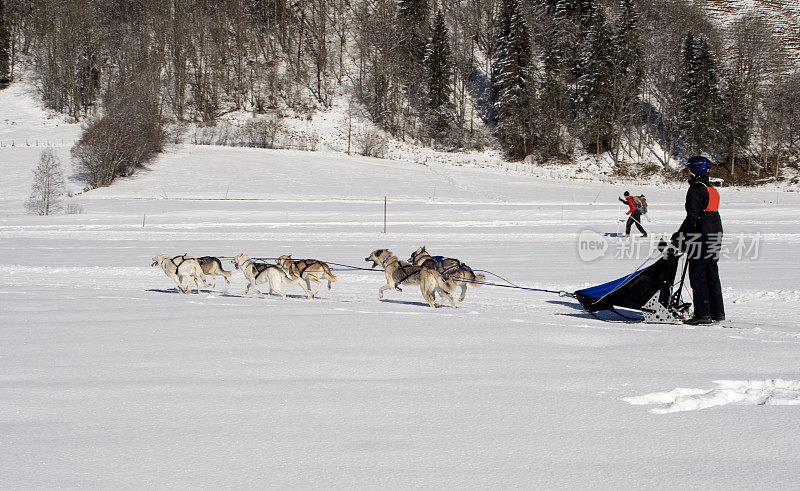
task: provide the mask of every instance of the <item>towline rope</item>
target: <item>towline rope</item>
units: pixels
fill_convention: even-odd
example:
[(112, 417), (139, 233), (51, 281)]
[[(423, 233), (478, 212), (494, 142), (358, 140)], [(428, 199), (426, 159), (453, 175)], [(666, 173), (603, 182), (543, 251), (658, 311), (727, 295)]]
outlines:
[[(553, 290), (540, 288), (524, 287), (518, 285), (497, 274), (487, 270), (474, 270), (474, 272), (487, 273), (507, 283), (503, 284), (489, 282), (464, 279), (459, 279), (456, 281), (480, 285), (491, 286), (529, 291), (555, 294), (564, 297), (576, 297), (573, 293), (561, 290)], [(342, 268), (346, 268), (344, 271), (350, 270), (376, 272), (383, 272), (383, 270), (356, 266), (326, 261), (322, 262)], [(275, 261), (279, 257), (252, 257), (251, 260), (268, 261)], [(235, 258), (231, 256), (214, 256), (221, 260), (234, 260)], [(332, 268), (333, 271), (343, 271), (340, 269), (336, 269)], [(449, 276), (443, 274), (446, 278)]]

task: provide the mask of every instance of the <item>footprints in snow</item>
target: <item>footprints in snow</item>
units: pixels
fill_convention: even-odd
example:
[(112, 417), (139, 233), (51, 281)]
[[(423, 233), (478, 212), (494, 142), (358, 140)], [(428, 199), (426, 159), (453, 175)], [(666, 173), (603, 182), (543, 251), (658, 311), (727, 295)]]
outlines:
[(730, 380), (714, 381), (718, 386), (711, 390), (692, 388), (676, 388), (667, 392), (656, 392), (642, 395), (622, 398), (631, 405), (657, 405), (648, 411), (655, 414), (662, 414), (703, 409), (730, 404), (759, 405), (800, 405), (800, 381), (776, 379), (770, 379), (762, 381), (740, 381)]

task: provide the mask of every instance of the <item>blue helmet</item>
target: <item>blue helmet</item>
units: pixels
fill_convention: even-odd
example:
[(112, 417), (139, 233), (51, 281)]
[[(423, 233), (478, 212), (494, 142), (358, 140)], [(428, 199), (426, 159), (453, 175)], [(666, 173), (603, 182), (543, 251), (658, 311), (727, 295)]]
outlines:
[(708, 158), (701, 156), (694, 156), (689, 158), (686, 165), (693, 174), (700, 175), (706, 175), (710, 172), (711, 166), (711, 162)]

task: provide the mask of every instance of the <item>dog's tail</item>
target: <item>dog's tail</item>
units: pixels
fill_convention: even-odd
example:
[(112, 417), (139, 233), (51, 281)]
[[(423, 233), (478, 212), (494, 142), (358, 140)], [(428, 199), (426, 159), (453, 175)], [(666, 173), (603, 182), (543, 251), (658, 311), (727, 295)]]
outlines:
[(336, 276), (333, 275), (328, 264), (324, 263), (322, 263), (323, 271), (324, 269), (325, 278), (331, 282), (335, 282), (338, 280)]
[(464, 273), (463, 277), (467, 282), (476, 286), (480, 286), (485, 280), (485, 274), (475, 274), (473, 270), (468, 266), (462, 263), (460, 267)]
[(216, 264), (218, 268), (220, 274), (227, 278), (231, 276), (232, 272), (224, 270), (222, 263), (219, 258), (213, 258), (213, 260)]

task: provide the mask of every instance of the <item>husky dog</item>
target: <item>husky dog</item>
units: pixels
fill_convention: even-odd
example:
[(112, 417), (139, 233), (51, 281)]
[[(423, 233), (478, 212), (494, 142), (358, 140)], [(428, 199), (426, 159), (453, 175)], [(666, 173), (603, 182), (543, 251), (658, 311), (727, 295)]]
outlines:
[(425, 266), (436, 270), (446, 278), (455, 281), (461, 288), (460, 302), (464, 300), (468, 284), (473, 284), (478, 286), (485, 281), (485, 275), (481, 274), (475, 274), (471, 268), (457, 259), (438, 256), (432, 256), (426, 251), (426, 247), (422, 246), (412, 253), (409, 262), (416, 265)]
[(312, 296), (313, 297), (317, 294), (321, 286), (320, 280), (323, 279), (327, 280), (327, 286), (330, 291), (331, 283), (337, 281), (337, 277), (333, 275), (328, 264), (314, 259), (293, 260), (291, 255), (282, 255), (276, 261), (278, 265), (285, 270), (290, 278), (294, 278), (298, 277), (305, 281), (306, 289), (310, 291), (311, 288), (310, 281), (317, 282), (317, 287)]
[(281, 289), (281, 284), (287, 284), (292, 285), (299, 284), (302, 289), (306, 292), (308, 299), (312, 298), (311, 293), (301, 282), (300, 277), (292, 279), (288, 277), (279, 266), (255, 261), (243, 253), (236, 255), (234, 261), (237, 269), (241, 269), (244, 275), (249, 282), (244, 293), (247, 294), (251, 287), (256, 292), (262, 294), (255, 286), (262, 283), (269, 282), (269, 294), (276, 292), (285, 300), (286, 295)]
[[(153, 258), (153, 262), (151, 266), (160, 266), (164, 271), (166, 275), (175, 281), (180, 291), (184, 293), (189, 293), (191, 286), (191, 281), (194, 281), (197, 293), (199, 293), (199, 284), (198, 279), (202, 280), (204, 286), (208, 286), (202, 268), (197, 260), (186, 255), (180, 256), (176, 256), (171, 258), (165, 254), (160, 254)], [(185, 277), (188, 281), (185, 289), (182, 284)]]
[(385, 249), (379, 249), (372, 252), (364, 261), (373, 262), (372, 269), (380, 263), (384, 269), (387, 283), (379, 288), (379, 298), (383, 298), (383, 291), (394, 288), (401, 292), (400, 283), (419, 284), (422, 295), (431, 307), (435, 307), (435, 293), (439, 292), (442, 297), (449, 300), (453, 308), (457, 307), (450, 293), (455, 288), (457, 283), (445, 279), (436, 270), (423, 266), (412, 265), (400, 260), (389, 251)]
[(212, 287), (215, 287), (216, 276), (222, 276), (225, 280), (227, 284), (230, 284), (229, 278), (232, 273), (224, 270), (221, 262), (219, 258), (208, 256), (204, 256), (197, 259), (204, 274), (212, 277)]

